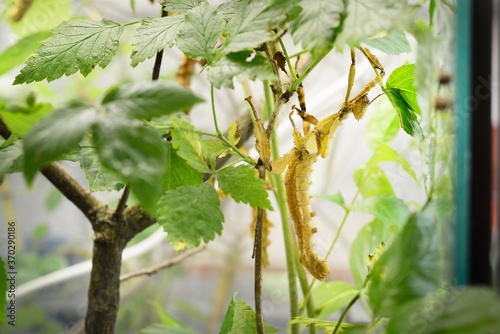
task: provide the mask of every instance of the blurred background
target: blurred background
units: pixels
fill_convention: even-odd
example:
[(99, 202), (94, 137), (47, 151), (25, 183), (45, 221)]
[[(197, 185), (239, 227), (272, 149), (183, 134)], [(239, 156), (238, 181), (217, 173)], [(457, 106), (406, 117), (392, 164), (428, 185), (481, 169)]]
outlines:
[[(78, 333), (86, 310), (86, 294), (89, 278), (92, 243), (92, 231), (86, 217), (42, 176), (38, 175), (32, 187), (28, 190), (22, 175), (14, 174), (5, 178), (0, 188), (0, 236), (6, 237), (6, 222), (16, 221), (17, 233), (18, 298), (17, 327), (0, 329), (0, 333)], [(253, 280), (252, 239), (250, 229), (253, 214), (248, 206), (236, 203), (230, 199), (222, 199), (225, 220), (223, 233), (202, 251), (188, 258), (178, 265), (153, 275), (134, 278), (124, 283), (121, 289), (121, 306), (116, 329), (116, 333), (135, 333), (152, 323), (159, 322), (158, 309), (162, 309), (202, 333), (218, 333), (229, 300), (237, 290), (240, 299), (253, 306)], [(340, 206), (316, 195), (332, 195), (340, 193), (349, 204), (355, 197), (357, 189), (352, 173), (367, 162), (373, 153), (369, 145), (372, 118), (383, 118), (393, 114), (392, 108), (384, 96), (371, 105), (365, 117), (359, 122), (351, 117), (344, 122), (333, 141), (330, 155), (316, 164), (311, 187), (313, 209), (317, 214), (314, 221), (318, 230), (315, 241), (319, 254), (325, 254), (333, 240), (345, 213)], [(95, 103), (110, 86), (130, 81), (150, 80), (154, 60), (150, 59), (134, 68), (130, 67), (131, 44), (136, 29), (133, 25), (125, 30), (118, 54), (106, 69), (97, 68), (86, 78), (78, 74), (49, 83), (45, 81), (28, 85), (11, 86), (20, 66), (6, 72), (0, 72), (0, 100), (19, 103), (34, 94), (38, 101), (58, 105), (73, 99)], [(31, 9), (20, 22), (13, 22), (9, 17), (13, 1), (0, 1), (0, 53), (24, 36), (43, 31), (48, 31), (62, 21), (78, 16), (88, 16), (94, 19), (108, 18), (120, 23), (160, 16), (160, 6), (145, 0), (136, 0), (134, 13), (127, 1), (110, 0), (90, 1), (50, 0), (35, 0)], [(338, 111), (345, 97), (350, 60), (348, 50), (338, 50), (329, 55), (304, 82), (308, 111), (319, 119)], [(273, 225), (269, 249), (270, 265), (264, 271), (264, 290), (263, 303), (265, 320), (276, 328), (285, 329), (289, 320), (288, 287), (284, 246), (279, 213), (275, 211), (267, 214)], [(424, 173), (419, 149), (411, 137), (401, 130), (391, 144), (412, 166), (419, 177), (418, 183), (396, 163), (385, 163), (381, 165), (393, 186), (397, 196), (416, 209), (427, 199), (421, 183)], [(178, 254), (166, 243), (166, 234), (155, 225), (134, 238), (125, 252), (122, 273), (147, 267)], [(339, 240), (328, 260), (331, 273), (327, 280), (352, 281), (349, 266), (350, 247), (360, 228), (374, 217), (354, 212), (349, 215)], [(247, 112), (246, 92), (238, 83), (234, 90), (221, 89), (215, 92), (220, 129), (227, 129), (234, 119)], [(278, 131), (281, 152), (286, 153), (293, 145), (288, 112), (297, 101), (295, 96), (282, 110)], [(414, 62), (416, 57), (415, 40), (408, 36), (415, 52), (397, 55), (385, 55), (374, 50), (388, 74), (406, 62)], [(353, 96), (375, 77), (368, 62), (358, 53)], [(174, 49), (164, 51), (161, 79), (173, 80), (183, 55)], [(209, 103), (204, 103), (191, 110), (191, 118), (198, 129), (213, 131), (213, 123)], [(453, 15), (441, 16), (445, 43), (436, 52), (448, 52), (453, 39)], [(191, 89), (209, 102), (210, 87), (203, 75), (194, 77)], [(63, 161), (62, 165), (80, 182), (87, 187), (87, 181), (77, 162)], [(249, 87), (258, 110), (263, 104), (262, 83), (249, 82)], [(116, 205), (121, 193), (95, 193), (98, 198), (112, 206)], [(454, 75), (454, 58), (450, 57), (450, 61), (441, 63), (441, 69)], [(359, 306), (348, 321), (364, 320), (366, 316)], [(285, 40), (290, 53), (301, 50), (290, 40)], [(369, 96), (374, 97), (381, 92), (377, 87)], [(452, 99), (453, 91), (443, 93)], [(4, 256), (5, 248), (0, 247), (0, 256)], [(271, 194), (274, 209), (277, 204)], [(251, 138), (247, 147), (254, 146)]]

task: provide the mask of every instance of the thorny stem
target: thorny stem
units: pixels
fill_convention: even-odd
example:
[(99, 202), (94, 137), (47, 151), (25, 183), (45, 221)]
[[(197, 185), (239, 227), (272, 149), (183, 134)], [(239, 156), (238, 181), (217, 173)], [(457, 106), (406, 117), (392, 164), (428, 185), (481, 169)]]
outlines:
[[(255, 286), (254, 285), (255, 300), (256, 316), (257, 334), (264, 334), (264, 321), (262, 311), (262, 228), (262, 224), (264, 209), (260, 207), (257, 210), (256, 224), (255, 231), (255, 241), (254, 245), (255, 261), (255, 275), (254, 280)], [(259, 164), (257, 167), (259, 174), (259, 178), (265, 181), (266, 170), (263, 165)]]

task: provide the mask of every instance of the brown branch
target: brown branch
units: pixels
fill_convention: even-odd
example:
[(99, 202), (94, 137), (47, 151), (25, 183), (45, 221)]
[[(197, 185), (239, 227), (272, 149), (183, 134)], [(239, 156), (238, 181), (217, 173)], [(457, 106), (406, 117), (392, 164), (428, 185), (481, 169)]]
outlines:
[[(104, 205), (100, 202), (86, 189), (78, 182), (58, 163), (53, 163), (41, 169), (41, 173), (69, 200), (88, 218), (92, 225), (95, 223), (98, 212), (105, 209)], [(12, 133), (8, 128), (4, 121), (0, 117), (0, 135), (6, 139), (10, 137)]]
[(122, 215), (123, 212), (126, 208), (127, 201), (130, 193), (130, 188), (127, 184), (124, 189), (121, 197), (118, 203), (114, 213), (113, 216), (114, 219), (119, 219)]
[(177, 264), (187, 258), (205, 249), (206, 245), (198, 248), (187, 251), (171, 259), (168, 259), (152, 266), (151, 267), (142, 269), (125, 274), (120, 276), (120, 281), (123, 282), (132, 278), (145, 275), (150, 276), (157, 273), (159, 271)]
[[(254, 246), (255, 262), (254, 288), (255, 300), (256, 319), (257, 333), (260, 334), (264, 334), (264, 322), (262, 306), (262, 234), (263, 216), (264, 210), (260, 206), (257, 211)], [(263, 165), (258, 165), (257, 167), (259, 174), (259, 178), (265, 180), (265, 175), (266, 171)]]

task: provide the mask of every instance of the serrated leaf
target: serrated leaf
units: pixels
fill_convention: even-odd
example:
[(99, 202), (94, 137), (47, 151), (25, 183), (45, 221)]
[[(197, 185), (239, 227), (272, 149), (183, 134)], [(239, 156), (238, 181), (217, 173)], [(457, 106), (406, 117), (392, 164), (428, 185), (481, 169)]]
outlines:
[(241, 51), (239, 52), (229, 53), (212, 66), (207, 68), (207, 76), (217, 89), (222, 86), (233, 89), (234, 88), (233, 79), (236, 79), (240, 81), (247, 79), (254, 80), (258, 79), (263, 80), (272, 80), (275, 78), (267, 58), (258, 53), (255, 53), (251, 51)]
[(7, 295), (8, 288), (7, 287), (7, 276), (4, 262), (3, 261), (1, 257), (0, 259), (0, 294), (3, 298), (0, 298), (0, 324), (1, 326), (4, 322), (6, 313), (6, 310), (8, 299), (4, 297), (9, 295)]
[(169, 114), (189, 108), (203, 100), (195, 95), (190, 91), (177, 84), (164, 82), (155, 81), (151, 82), (134, 83), (115, 87), (106, 94), (102, 101), (102, 105), (109, 111), (117, 112), (119, 114), (141, 119), (147, 119), (161, 116)]
[(334, 29), (338, 27), (340, 23), (340, 15), (344, 9), (343, 1), (339, 0), (301, 0), (299, 4), (302, 8), (302, 11), (296, 20), (291, 24), (292, 36), (296, 44), (302, 43), (303, 48), (307, 49), (313, 54), (329, 50), (334, 37)]
[(92, 126), (97, 118), (97, 114), (96, 110), (90, 107), (82, 105), (70, 105), (54, 110), (51, 114), (35, 124), (27, 134), (24, 140), (24, 156), (25, 158), (24, 171), (27, 182), (30, 184), (38, 170), (51, 162), (56, 160), (66, 153), (77, 146), (85, 134)]
[(384, 91), (397, 112), (400, 120), (401, 127), (409, 134), (420, 140), (423, 140), (423, 132), (418, 121), (417, 115), (420, 115), (420, 109), (417, 100), (417, 92), (414, 83), (414, 64), (407, 64), (395, 69), (388, 78), (385, 86)]
[(494, 290), (480, 287), (455, 288), (448, 285), (428, 296), (400, 308), (394, 313), (387, 327), (387, 334), (411, 333), (430, 334), (453, 334), (476, 333), (497, 333), (500, 326), (500, 300)]
[(46, 39), (52, 35), (52, 33), (48, 31), (40, 31), (27, 36), (26, 36), (19, 40), (8, 48), (3, 51), (0, 55), (0, 75), (7, 73), (15, 67), (22, 64), (39, 46), (42, 40)]
[(333, 282), (328, 282), (320, 284), (311, 292), (318, 312), (318, 318), (324, 318), (342, 308), (346, 306), (359, 292), (359, 288), (348, 283), (340, 281)]
[(211, 172), (204, 159), (202, 148), (201, 134), (190, 124), (173, 117), (172, 122), (174, 128), (172, 131), (172, 142), (174, 149), (176, 149), (178, 155), (185, 160), (192, 167), (202, 173)]
[(215, 57), (215, 47), (224, 29), (225, 22), (222, 16), (217, 10), (217, 7), (206, 3), (192, 9), (186, 13), (184, 23), (179, 29), (177, 40), (177, 47), (189, 57), (193, 59), (205, 59), (210, 66)]
[(401, 200), (393, 196), (371, 196), (355, 202), (351, 207), (352, 211), (367, 213), (384, 222), (392, 225), (401, 226), (406, 222), (411, 213), (406, 204)]
[(392, 243), (382, 254), (371, 270), (368, 294), (370, 304), (376, 316), (385, 316), (393, 313), (406, 303), (422, 297), (438, 288), (442, 282), (444, 271), (440, 254), (440, 248), (443, 242), (439, 224), (444, 222), (425, 212), (412, 215), (404, 227), (394, 239)]
[(228, 22), (226, 26), (227, 37), (222, 47), (225, 52), (235, 52), (256, 47), (263, 43), (274, 39), (275, 35), (271, 33), (271, 29), (278, 25), (283, 23), (292, 16), (293, 12), (297, 12), (296, 1), (282, 0), (275, 0), (271, 1), (255, 1), (243, 2), (238, 7), (235, 13)]
[(382, 169), (375, 165), (370, 165), (368, 166), (364, 166), (358, 169), (354, 173), (354, 179), (357, 186), (359, 190), (363, 197), (377, 196), (386, 195), (395, 195), (394, 190), (391, 183)]
[(26, 65), (15, 79), (14, 84), (28, 83), (45, 79), (52, 81), (64, 75), (69, 76), (79, 71), (82, 75), (87, 76), (97, 64), (102, 68), (107, 66), (118, 49), (119, 40), (124, 28), (119, 24), (107, 19), (96, 21), (88, 19), (78, 19), (71, 21), (65, 21), (55, 28), (52, 36), (43, 41), (42, 45), (37, 49), (36, 53), (27, 60)]
[(378, 220), (373, 221), (364, 225), (358, 233), (351, 246), (349, 262), (352, 275), (356, 283), (360, 286), (364, 283), (365, 279), (369, 272), (366, 260), (367, 256), (374, 253), (377, 248), (383, 242), (386, 246), (390, 245), (399, 228), (394, 225), (388, 224)]
[(171, 143), (167, 143), (167, 154), (166, 152), (167, 161), (166, 170), (162, 178), (163, 187), (165, 191), (167, 190), (174, 189), (180, 186), (194, 186), (202, 183), (202, 174), (193, 168), (183, 159), (178, 156), (176, 152), (173, 148)]
[(362, 42), (383, 52), (389, 54), (398, 54), (411, 52), (411, 47), (407, 38), (404, 32), (400, 31), (392, 30), (394, 31), (385, 32), (381, 34), (383, 36), (378, 35), (363, 39), (362, 38)]
[(398, 133), (400, 128), (399, 119), (390, 106), (389, 107), (384, 99), (385, 104), (372, 113), (368, 123), (366, 133), (368, 146), (375, 151), (379, 145), (389, 143), (395, 138)]
[(207, 2), (206, 0), (165, 0), (167, 1), (162, 1), (164, 8), (167, 12), (171, 12), (183, 14), (187, 12), (193, 8), (198, 6)]
[(8, 105), (1, 107), (0, 105), (0, 114), (2, 118), (12, 132), (21, 137), (25, 137), (27, 133), (33, 126), (35, 124), (48, 115), (53, 110), (53, 106), (49, 103), (37, 103), (33, 106), (15, 105)]
[(215, 234), (221, 234), (224, 217), (220, 209), (220, 201), (216, 191), (209, 183), (204, 183), (194, 186), (183, 186), (170, 190), (163, 195), (158, 202), (157, 217), (158, 222), (168, 234), (167, 239), (174, 249), (178, 251), (185, 247), (189, 248), (198, 246), (203, 241), (207, 243), (215, 238)]
[(217, 158), (225, 156), (231, 153), (232, 149), (224, 145), (221, 140), (211, 139), (206, 139), (202, 141), (202, 148), (203, 156), (205, 156), (209, 163), (210, 169), (215, 169), (216, 165)]
[(154, 212), (161, 190), (161, 177), (164, 171), (166, 160), (166, 151), (165, 144), (159, 133), (137, 121), (104, 118), (93, 128), (93, 137), (97, 153), (103, 166), (110, 169), (131, 186), (132, 191), (144, 209), (150, 213)]
[(253, 207), (260, 207), (266, 209), (273, 210), (267, 192), (265, 182), (257, 177), (257, 171), (249, 165), (239, 165), (235, 167), (231, 166), (217, 171), (217, 178), (220, 187), (224, 193), (229, 195), (237, 202), (243, 202), (249, 204)]
[(240, 141), (241, 137), (241, 135), (237, 124), (235, 120), (231, 124), (229, 129), (228, 132), (227, 138), (231, 144), (235, 145)]
[(343, 24), (342, 31), (336, 41), (336, 46), (342, 47), (346, 44), (353, 46), (358, 45), (360, 41), (368, 37), (382, 33), (396, 30), (403, 31), (414, 21), (414, 10), (416, 6), (414, 6), (406, 2), (398, 1), (372, 0), (368, 2), (363, 0), (353, 0), (351, 1), (346, 1), (347, 5), (346, 11), (348, 14)]
[(179, 15), (177, 16), (170, 16), (159, 18), (147, 18), (141, 21), (141, 25), (137, 30), (131, 56), (131, 66), (134, 67), (140, 63), (156, 55), (156, 53), (167, 47), (173, 47), (179, 28), (184, 21), (184, 15)]
[(0, 184), (2, 181), (6, 174), (17, 172), (21, 172), (23, 169), (23, 150), (21, 141), (18, 141), (13, 144), (6, 147), (0, 149)]
[(84, 173), (88, 182), (90, 191), (92, 192), (103, 191), (120, 191), (124, 186), (123, 182), (118, 179), (115, 173), (108, 170), (102, 166), (96, 153), (93, 149), (84, 148), (79, 151), (79, 158), (80, 166)]
[[(221, 327), (220, 334), (254, 334), (257, 332), (256, 323), (256, 313), (251, 307), (241, 300), (236, 300), (236, 292), (232, 298), (229, 304)], [(269, 334), (280, 332), (279, 330), (264, 322), (264, 333)]]

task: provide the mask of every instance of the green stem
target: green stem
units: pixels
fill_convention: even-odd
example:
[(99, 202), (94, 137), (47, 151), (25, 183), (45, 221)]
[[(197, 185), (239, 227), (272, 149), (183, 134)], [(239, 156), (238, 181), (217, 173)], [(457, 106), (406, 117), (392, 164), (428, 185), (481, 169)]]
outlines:
[[(273, 187), (277, 202), (280, 214), (283, 232), (284, 243), (285, 245), (288, 279), (288, 283), (290, 302), (290, 308), (291, 320), (299, 315), (299, 306), (296, 281), (297, 281), (296, 270), (293, 253), (297, 250), (294, 250), (293, 236), (291, 230), (288, 219), (288, 207), (287, 209), (285, 190), (283, 180), (281, 175), (269, 173), (271, 183)], [(267, 115), (272, 112), (274, 107), (273, 98), (273, 94), (269, 84), (264, 84), (266, 106), (265, 110)], [(275, 131), (272, 131), (271, 149), (273, 159), (279, 158), (279, 150), (277, 137)], [(291, 326), (291, 334), (299, 334), (300, 327), (298, 323)]]
[[(255, 165), (255, 161), (251, 158), (242, 152), (233, 144), (225, 137), (223, 135), (220, 131), (218, 124), (217, 119), (215, 108), (214, 89), (213, 83), (211, 86), (211, 105), (214, 123), (215, 128), (216, 132), (216, 136), (215, 137), (221, 140), (233, 150), (246, 162), (251, 165)], [(212, 135), (214, 134), (207, 133), (203, 133), (208, 135)]]
[(360, 297), (360, 296), (359, 292), (351, 301), (344, 310), (332, 334), (336, 334), (340, 328), (343, 321), (347, 314), (350, 309), (354, 304)]
[(295, 72), (290, 60), (288, 53), (284, 44), (281, 38), (278, 39), (278, 40), (288, 65), (290, 73), (292, 80), (296, 80), (297, 79), (297, 75)]

